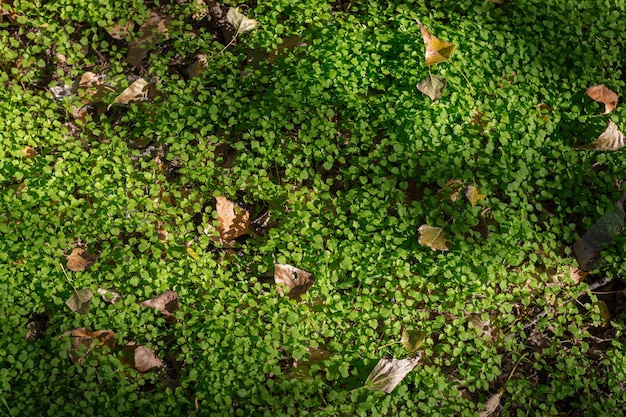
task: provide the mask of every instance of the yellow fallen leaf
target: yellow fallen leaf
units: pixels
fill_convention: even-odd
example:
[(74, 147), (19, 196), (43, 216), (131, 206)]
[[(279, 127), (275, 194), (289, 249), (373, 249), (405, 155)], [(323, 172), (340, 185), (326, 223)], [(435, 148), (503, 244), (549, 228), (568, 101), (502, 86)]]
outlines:
[(475, 186), (466, 186), (464, 191), (467, 198), (472, 206), (475, 206), (477, 202), (481, 200), (486, 198), (486, 195), (480, 194), (478, 190)]
[(418, 230), (420, 234), (419, 240), (419, 244), (423, 246), (427, 246), (434, 250), (448, 251), (449, 249), (447, 245), (447, 239), (445, 239), (442, 228), (438, 227), (432, 227), (428, 225), (422, 225)]
[(432, 35), (418, 19), (423, 40), (426, 46), (425, 58), (425, 62), (427, 66), (447, 61), (450, 57), (455, 49), (456, 45), (447, 41), (443, 41)]
[(201, 260), (200, 259), (200, 256), (191, 248), (190, 247), (186, 247), (186, 251), (191, 257), (197, 261)]

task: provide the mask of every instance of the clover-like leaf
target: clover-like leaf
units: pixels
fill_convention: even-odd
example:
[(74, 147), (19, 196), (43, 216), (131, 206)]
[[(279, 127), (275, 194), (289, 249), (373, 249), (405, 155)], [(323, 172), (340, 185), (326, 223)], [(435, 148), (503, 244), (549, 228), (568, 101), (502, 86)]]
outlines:
[(301, 295), (308, 291), (314, 283), (314, 280), (311, 273), (297, 268), (291, 265), (283, 264), (275, 264), (274, 280), (278, 288), (279, 293), (282, 295), (286, 294), (290, 297), (298, 301), (301, 299)]
[(591, 226), (583, 236), (575, 242), (573, 249), (581, 269), (585, 271), (590, 271), (599, 259), (603, 246), (611, 241), (621, 230), (625, 219), (624, 202), (626, 199), (626, 194), (624, 194), (621, 199), (617, 201), (614, 209), (605, 213), (595, 224)]
[(91, 289), (88, 288), (75, 291), (71, 296), (66, 302), (66, 304), (72, 311), (83, 315), (88, 313), (90, 302), (93, 297), (93, 293)]
[(418, 21), (425, 46), (426, 44), (425, 61), (426, 65), (430, 66), (431, 65), (447, 61), (449, 59), (456, 47), (453, 43), (441, 40), (431, 34), (420, 21)]
[(420, 234), (419, 240), (419, 244), (423, 246), (427, 246), (434, 250), (448, 251), (447, 240), (444, 235), (442, 228), (438, 227), (432, 227), (428, 225), (422, 225), (418, 230)]
[(619, 98), (617, 94), (603, 84), (590, 87), (585, 91), (587, 95), (594, 100), (604, 104), (605, 106), (605, 110), (604, 114), (607, 114), (614, 110), (618, 103)]
[(440, 99), (447, 85), (447, 81), (445, 77), (440, 76), (432, 74), (430, 74), (427, 78), (418, 83), (417, 88), (419, 91), (431, 98), (432, 101), (436, 101)]
[(618, 127), (613, 121), (609, 121), (607, 127), (603, 133), (593, 142), (582, 147), (582, 148), (586, 149), (603, 150), (611, 150), (613, 151), (618, 150), (625, 146), (626, 146), (625, 137), (624, 133), (621, 132)]
[(241, 33), (252, 30), (258, 25), (258, 21), (249, 18), (239, 11), (239, 8), (235, 7), (232, 7), (228, 10), (226, 18), (229, 23), (234, 27), (237, 33)]
[(416, 365), (422, 356), (418, 355), (408, 359), (388, 359), (382, 358), (371, 372), (365, 382), (364, 388), (374, 391), (382, 391), (390, 394), (395, 388)]

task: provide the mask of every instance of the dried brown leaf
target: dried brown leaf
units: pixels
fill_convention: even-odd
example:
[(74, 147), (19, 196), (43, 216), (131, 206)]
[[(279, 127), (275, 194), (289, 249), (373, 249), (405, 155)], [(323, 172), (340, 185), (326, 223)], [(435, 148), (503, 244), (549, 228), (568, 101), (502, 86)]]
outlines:
[(258, 25), (258, 21), (249, 18), (242, 14), (237, 7), (232, 7), (228, 10), (226, 18), (229, 23), (234, 27), (237, 33), (241, 33), (252, 30)]
[(127, 62), (132, 66), (138, 66), (148, 53), (156, 44), (159, 40), (168, 38), (168, 27), (171, 22), (171, 18), (168, 16), (162, 16), (153, 11), (148, 19), (141, 25), (137, 39), (129, 43), (129, 48), (127, 56)]
[(112, 25), (105, 27), (105, 29), (109, 35), (113, 38), (117, 40), (123, 40), (129, 37), (129, 35), (133, 32), (134, 26), (134, 21), (130, 20), (123, 21), (123, 20)]
[(140, 78), (136, 80), (127, 88), (115, 98), (113, 104), (117, 104), (126, 105), (130, 103), (136, 102), (147, 101), (151, 99), (149, 95), (149, 84), (144, 78)]
[(137, 371), (142, 373), (150, 370), (154, 368), (160, 368), (165, 364), (157, 356), (154, 350), (143, 346), (137, 346), (134, 350), (134, 367)]
[[(70, 359), (73, 361), (81, 361), (83, 357), (91, 352), (95, 348), (106, 346), (112, 349), (115, 345), (115, 333), (111, 330), (107, 330), (89, 331), (84, 328), (78, 328), (64, 333), (72, 338), (70, 352), (71, 350)], [(82, 350), (80, 346), (84, 346), (83, 355), (79, 357), (75, 355)]]
[(586, 94), (591, 98), (596, 101), (603, 103), (605, 106), (605, 110), (604, 114), (607, 114), (614, 110), (618, 103), (619, 98), (617, 94), (603, 84), (590, 87), (586, 90)]
[(613, 121), (609, 121), (607, 127), (603, 133), (593, 142), (582, 147), (586, 149), (603, 150), (611, 150), (613, 151), (618, 150), (625, 146), (626, 146), (625, 135), (621, 132), (617, 126)]
[(178, 300), (178, 294), (174, 291), (167, 291), (154, 298), (140, 303), (140, 306), (154, 308), (160, 310), (162, 314), (169, 317), (173, 315), (173, 313), (180, 310)]
[(20, 150), (24, 158), (29, 159), (34, 158), (36, 155), (37, 157), (37, 152), (34, 148), (30, 146), (27, 146)]
[(430, 74), (427, 78), (418, 83), (417, 88), (418, 90), (429, 97), (433, 101), (438, 101), (442, 96), (447, 84), (447, 81), (445, 77), (432, 74)]
[(97, 256), (91, 254), (87, 252), (81, 248), (74, 248), (71, 254), (67, 258), (67, 268), (73, 271), (78, 272), (82, 272), (96, 261)]
[(500, 405), (500, 400), (502, 396), (503, 391), (499, 391), (498, 393), (492, 395), (485, 404), (484, 409), (479, 413), (479, 417), (489, 417), (493, 415), (496, 411)]
[(117, 292), (116, 291), (108, 290), (101, 288), (97, 288), (97, 292), (101, 297), (104, 301), (112, 304), (115, 303), (121, 299), (121, 295)]
[(250, 223), (250, 217), (249, 212), (224, 197), (216, 197), (216, 209), (218, 216), (218, 220), (219, 224), (218, 231), (222, 240), (226, 241), (230, 241), (240, 236), (247, 234)]
[(289, 297), (298, 301), (301, 299), (301, 295), (305, 293), (310, 289), (314, 282), (312, 275), (308, 272), (286, 264), (275, 264), (274, 280), (278, 288), (279, 293), (283, 295), (287, 294)]

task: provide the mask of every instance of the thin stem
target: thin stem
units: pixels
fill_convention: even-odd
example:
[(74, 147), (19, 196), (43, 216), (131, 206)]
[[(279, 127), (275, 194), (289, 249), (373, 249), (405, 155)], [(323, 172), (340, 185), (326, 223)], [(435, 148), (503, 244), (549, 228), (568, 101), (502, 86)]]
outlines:
[(61, 267), (66, 279), (72, 288), (75, 293), (78, 294), (76, 289), (73, 285), (63, 265), (60, 262), (60, 267)]
[(456, 65), (456, 63), (450, 59), (449, 61), (461, 74), (467, 83), (473, 93), (475, 93), (476, 92), (474, 88), (468, 78), (460, 67)]
[(217, 56), (221, 55), (226, 49), (232, 45), (232, 44), (237, 38), (240, 32), (240, 28), (238, 28), (236, 33), (235, 34), (224, 48), (219, 52), (218, 52)]

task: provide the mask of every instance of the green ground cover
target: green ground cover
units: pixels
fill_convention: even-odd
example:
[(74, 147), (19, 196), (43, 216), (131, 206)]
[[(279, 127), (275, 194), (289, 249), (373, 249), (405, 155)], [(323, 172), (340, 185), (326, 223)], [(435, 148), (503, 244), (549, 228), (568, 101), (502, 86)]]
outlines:
[[(190, 415), (598, 416), (619, 414), (626, 406), (625, 261), (626, 237), (616, 233), (588, 272), (581, 269), (572, 247), (623, 196), (624, 152), (580, 149), (600, 136), (611, 120), (623, 132), (626, 128), (626, 107), (619, 104), (609, 112), (584, 92), (602, 83), (622, 98), (626, 86), (624, 0), (382, 1), (281, 0), (243, 4), (202, 1), (12, 1), (0, 3), (0, 409), (5, 416)], [(419, 20), (435, 37), (457, 45), (450, 60), (427, 67)], [(431, 75), (447, 79), (441, 98), (434, 101), (415, 87)], [(237, 32), (230, 7), (259, 22)], [(411, 369), (389, 394), (381, 387), (399, 373), (399, 363)], [(377, 376), (380, 360), (393, 358)], [(293, 289), (275, 285), (282, 276)], [(440, 228), (428, 237), (425, 226)], [(617, 207), (618, 227), (624, 215)]]

